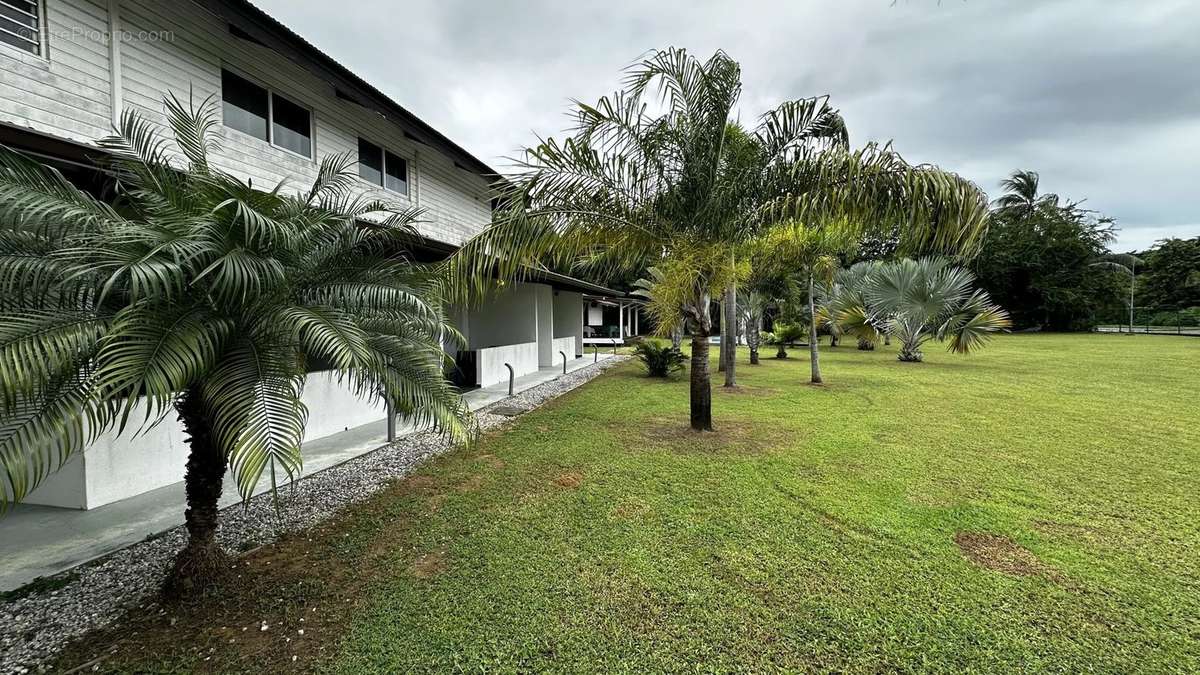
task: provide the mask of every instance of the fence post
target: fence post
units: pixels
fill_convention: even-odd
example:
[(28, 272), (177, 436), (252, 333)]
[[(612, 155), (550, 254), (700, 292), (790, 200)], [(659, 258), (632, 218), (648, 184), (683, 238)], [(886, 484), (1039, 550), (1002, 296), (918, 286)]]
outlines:
[(508, 363), (504, 363), (504, 366), (508, 369), (509, 373), (508, 392), (509, 397), (513, 396), (514, 392), (514, 387), (515, 373), (513, 367)]
[(386, 435), (388, 443), (396, 441), (396, 414), (390, 401), (386, 402), (387, 428)]

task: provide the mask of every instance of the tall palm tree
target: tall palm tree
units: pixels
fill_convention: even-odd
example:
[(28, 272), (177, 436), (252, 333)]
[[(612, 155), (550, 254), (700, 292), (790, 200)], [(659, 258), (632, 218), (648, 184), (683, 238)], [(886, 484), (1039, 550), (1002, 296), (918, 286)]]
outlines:
[(178, 554), (167, 589), (187, 594), (212, 584), (227, 564), (215, 538), (223, 476), (229, 468), (243, 498), (250, 498), (263, 476), (294, 478), (303, 467), (300, 448), (308, 412), (300, 399), (307, 366), (325, 363), (361, 398), (384, 401), (419, 424), (431, 424), (460, 439), (473, 430), (469, 411), (444, 378), (443, 338), (454, 333), (440, 309), (437, 278), (402, 254), (418, 211), (353, 196), (349, 156), (327, 156), (314, 183), (303, 194), (286, 194), (282, 183), (265, 192), (216, 169), (208, 160), (216, 145), (211, 101), (188, 108), (171, 96), (165, 104), (178, 155), (152, 124), (133, 112), (123, 115), (117, 135), (101, 142), (113, 155), (117, 198), (114, 206), (77, 189), (57, 172), (0, 146), (0, 463), (0, 506), (22, 499), (46, 477), (103, 432), (151, 426), (175, 412), (190, 445), (185, 474), (187, 546)]
[(965, 354), (980, 348), (993, 333), (1009, 328), (1011, 324), (1007, 311), (992, 302), (986, 291), (973, 288), (975, 278), (973, 273), (943, 257), (931, 257), (918, 260), (908, 259), (882, 264), (875, 272), (865, 294), (877, 320), (887, 320), (901, 344), (898, 360), (909, 362), (923, 361), (922, 346), (929, 340), (947, 341), (950, 352)]
[[(741, 67), (722, 51), (703, 61), (673, 47), (653, 54), (629, 68), (623, 89), (592, 104), (577, 103), (574, 128), (565, 140), (548, 138), (526, 152), (515, 175), (503, 184), (495, 223), (464, 246), (454, 264), (460, 280), (480, 280), (498, 271), (502, 277), (520, 276), (530, 263), (549, 258), (576, 260), (600, 253), (617, 268), (640, 269), (653, 263), (667, 274), (683, 275), (669, 284), (674, 290), (688, 289), (689, 297), (671, 297), (656, 317), (660, 330), (669, 331), (680, 323), (680, 305), (692, 327), (691, 427), (698, 430), (712, 430), (709, 366), (710, 300), (737, 283), (739, 262), (731, 259), (732, 245), (751, 237), (764, 225), (794, 216), (815, 224), (848, 217), (858, 223), (903, 223), (903, 235), (911, 244), (953, 250), (975, 246), (986, 225), (986, 201), (978, 189), (967, 181), (928, 166), (911, 167), (888, 146), (869, 145), (855, 152), (846, 148), (844, 122), (823, 97), (790, 101), (763, 115), (753, 133), (757, 141), (731, 154), (727, 142), (741, 137), (729, 130), (741, 89)], [(745, 162), (741, 151), (755, 158)]]
[(1016, 170), (1007, 178), (1002, 180), (1000, 184), (1004, 193), (994, 201), (994, 205), (1001, 213), (1022, 219), (1031, 217), (1039, 210), (1043, 208), (1057, 206), (1060, 197), (1052, 193), (1043, 194), (1039, 193), (1040, 176), (1037, 172), (1029, 170)]

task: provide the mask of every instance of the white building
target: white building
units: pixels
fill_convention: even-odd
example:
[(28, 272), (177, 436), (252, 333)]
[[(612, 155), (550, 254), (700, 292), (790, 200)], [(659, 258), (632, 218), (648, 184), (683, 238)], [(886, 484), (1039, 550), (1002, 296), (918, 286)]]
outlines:
[[(218, 131), (222, 146), (213, 163), (224, 171), (266, 187), (290, 177), (297, 189), (311, 182), (323, 156), (350, 151), (358, 156), (361, 189), (425, 209), (418, 254), (443, 257), (490, 221), (492, 169), (262, 11), (242, 0), (0, 0), (0, 142), (55, 164), (80, 182), (100, 180), (88, 159), (100, 153), (95, 140), (110, 134), (123, 109), (135, 109), (152, 119), (164, 121), (162, 98), (171, 91), (183, 101), (214, 97), (222, 123)], [(584, 294), (614, 295), (612, 291), (566, 276), (545, 274), (509, 289), (485, 307), (453, 313), (468, 343), (457, 377), (464, 385), (485, 387), (519, 377), (584, 355)], [(178, 429), (168, 420), (146, 436), (104, 438), (33, 494), (28, 502), (89, 509), (179, 481), (187, 454)], [(381, 419), (384, 411), (357, 402), (327, 374), (313, 373), (304, 393), (311, 412), (306, 441)]]

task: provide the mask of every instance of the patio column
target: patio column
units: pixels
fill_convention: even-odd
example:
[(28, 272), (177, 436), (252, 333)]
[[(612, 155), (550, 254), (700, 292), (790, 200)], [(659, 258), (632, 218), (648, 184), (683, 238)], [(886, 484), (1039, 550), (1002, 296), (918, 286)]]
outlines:
[(640, 313), (637, 305), (631, 305), (632, 319), (633, 328), (632, 329), (632, 335), (637, 336), (640, 334), (639, 329), (639, 315)]
[(623, 340), (624, 336), (624, 304), (618, 300), (617, 306), (618, 310), (618, 338)]

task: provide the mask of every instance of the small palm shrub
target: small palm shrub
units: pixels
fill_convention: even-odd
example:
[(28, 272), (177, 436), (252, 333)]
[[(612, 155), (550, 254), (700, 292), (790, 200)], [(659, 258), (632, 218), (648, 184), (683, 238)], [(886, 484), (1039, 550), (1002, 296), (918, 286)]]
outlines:
[(806, 330), (804, 326), (798, 323), (794, 324), (780, 322), (776, 322), (774, 328), (774, 332), (764, 334), (764, 341), (777, 347), (777, 351), (776, 358), (782, 359), (787, 357), (786, 346), (795, 344), (798, 341), (806, 338)]
[(666, 378), (675, 373), (683, 370), (686, 359), (682, 352), (670, 345), (651, 340), (644, 340), (635, 346), (633, 353), (642, 363), (646, 370), (649, 377)]

